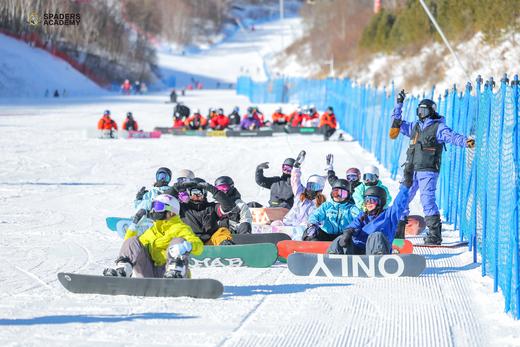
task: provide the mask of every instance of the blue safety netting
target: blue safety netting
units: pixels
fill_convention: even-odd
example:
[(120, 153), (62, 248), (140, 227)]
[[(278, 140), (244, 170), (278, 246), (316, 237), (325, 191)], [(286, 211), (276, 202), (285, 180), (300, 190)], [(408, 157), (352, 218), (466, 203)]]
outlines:
[[(474, 136), (477, 145), (474, 150), (447, 145), (443, 156), (437, 192), (438, 202), (446, 222), (453, 224), (460, 232), (460, 238), (469, 241), (470, 250), (480, 253), (482, 262), (482, 274), (493, 277), (495, 292), (500, 288), (505, 298), (505, 310), (513, 315), (516, 319), (520, 318), (520, 234), (520, 148), (519, 109), (520, 101), (518, 76), (510, 85), (505, 76), (499, 88), (495, 88), (492, 79), (483, 85), (481, 79), (477, 80), (474, 88), (468, 83), (463, 91), (453, 89), (436, 98), (438, 112), (446, 118), (446, 124), (456, 132)], [(395, 88), (379, 89), (363, 85), (357, 85), (348, 79), (336, 79), (314, 80), (299, 78), (281, 78), (258, 83), (247, 77), (239, 77), (237, 84), (237, 94), (248, 96), (253, 103), (277, 103), (314, 104), (320, 110), (332, 105), (342, 130), (346, 131), (385, 166), (395, 179), (402, 171), (401, 166), (405, 160), (409, 139), (401, 135), (393, 141), (388, 135), (395, 98)], [(403, 109), (403, 119), (410, 121), (415, 120), (415, 110), (420, 100), (425, 97), (434, 98), (434, 88), (428, 95), (406, 97)]]

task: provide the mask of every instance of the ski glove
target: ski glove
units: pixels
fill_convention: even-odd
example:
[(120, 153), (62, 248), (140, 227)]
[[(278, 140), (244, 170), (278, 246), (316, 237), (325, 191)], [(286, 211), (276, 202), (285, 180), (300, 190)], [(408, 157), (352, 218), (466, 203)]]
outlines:
[(179, 243), (171, 245), (168, 249), (168, 254), (169, 254), (171, 258), (176, 258), (190, 252), (192, 250), (192, 246), (190, 242), (186, 241), (181, 242), (183, 243)]
[(327, 165), (325, 170), (328, 171), (333, 171), (333, 162), (334, 158), (333, 154), (327, 154), (326, 159), (326, 163)]
[(300, 168), (301, 166), (301, 165), (305, 159), (306, 152), (303, 149), (298, 155), (298, 156), (295, 161), (294, 167), (296, 168)]
[(306, 240), (311, 240), (315, 239), (318, 233), (319, 227), (318, 225), (312, 224), (308, 226), (304, 232), (302, 240), (303, 238), (304, 242)]
[(144, 209), (140, 209), (135, 215), (133, 219), (133, 223), (136, 224), (138, 224), (142, 219), (142, 218), (146, 216), (146, 210)]
[(138, 192), (136, 195), (136, 200), (142, 200), (144, 195), (149, 191), (145, 189), (147, 188), (143, 186)]
[(405, 100), (406, 94), (404, 90), (404, 89), (400, 91), (397, 97), (397, 104), (403, 104), (404, 100)]
[(268, 169), (269, 167), (269, 162), (265, 162), (260, 164), (257, 166), (257, 169)]
[(351, 228), (347, 228), (339, 238), (338, 241), (339, 246), (343, 247), (344, 248), (352, 241), (352, 237), (355, 231), (355, 229)]
[(466, 141), (466, 147), (470, 149), (476, 148), (475, 147), (475, 139), (473, 138), (468, 138)]

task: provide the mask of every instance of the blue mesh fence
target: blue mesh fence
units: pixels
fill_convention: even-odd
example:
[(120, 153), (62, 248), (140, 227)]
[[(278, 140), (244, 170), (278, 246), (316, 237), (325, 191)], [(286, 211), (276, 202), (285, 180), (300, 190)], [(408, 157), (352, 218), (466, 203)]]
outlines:
[[(493, 277), (495, 292), (500, 288), (505, 298), (505, 310), (513, 315), (516, 319), (520, 319), (520, 230), (520, 128), (520, 97), (518, 76), (510, 85), (505, 77), (497, 89), (491, 79), (484, 84), (480, 78), (473, 87), (469, 82), (463, 91), (455, 90), (447, 91), (436, 99), (439, 113), (446, 117), (446, 124), (458, 133), (474, 135), (477, 145), (473, 151), (448, 144), (443, 156), (437, 192), (438, 202), (446, 222), (453, 224), (460, 232), (460, 238), (468, 241), (476, 262), (477, 252), (482, 256), (482, 274)], [(379, 160), (391, 173), (394, 179), (402, 172), (401, 165), (405, 160), (409, 139), (401, 136), (392, 141), (388, 136), (395, 99), (395, 88), (378, 89), (363, 85), (357, 85), (348, 79), (311, 80), (300, 78), (289, 78), (270, 80), (266, 82), (254, 82), (248, 77), (240, 77), (237, 83), (237, 94), (248, 96), (253, 103), (276, 103), (315, 104), (319, 110), (333, 105), (341, 129), (348, 133)], [(424, 96), (407, 96), (403, 109), (403, 120), (414, 121), (416, 106)], [(427, 97), (434, 98), (434, 88)]]

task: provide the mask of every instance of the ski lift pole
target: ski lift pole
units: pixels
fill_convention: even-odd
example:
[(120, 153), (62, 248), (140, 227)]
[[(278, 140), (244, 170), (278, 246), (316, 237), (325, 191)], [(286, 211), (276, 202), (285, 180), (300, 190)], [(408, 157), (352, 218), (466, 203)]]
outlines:
[(453, 49), (444, 34), (442, 30), (435, 19), (425, 3), (424, 0), (419, 0), (419, 1), (423, 7), (426, 13), (435, 27), (437, 31), (441, 37), (443, 41), (448, 48), (451, 53), (454, 57), (457, 62), (464, 73), (468, 81), (470, 81), (471, 80), (468, 74), (466, 69)]

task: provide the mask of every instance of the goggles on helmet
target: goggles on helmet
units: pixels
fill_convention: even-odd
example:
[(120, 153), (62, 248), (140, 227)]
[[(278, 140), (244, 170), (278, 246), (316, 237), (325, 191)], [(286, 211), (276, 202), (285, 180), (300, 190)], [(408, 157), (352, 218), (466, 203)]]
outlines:
[(164, 172), (161, 171), (156, 174), (156, 182), (161, 181), (169, 183), (171, 179), (170, 175), (168, 173)]
[(197, 188), (193, 188), (189, 190), (190, 197), (192, 195), (200, 196), (203, 196), (204, 195), (204, 191), (201, 190)]
[(346, 175), (346, 180), (350, 182), (351, 182), (359, 180), (359, 176), (358, 175), (354, 173), (351, 173)]
[(184, 183), (190, 181), (191, 179), (187, 177), (178, 177), (177, 179), (177, 183)]
[(381, 203), (381, 199), (379, 197), (375, 196), (365, 196), (364, 199), (365, 204), (374, 204), (379, 205)]
[(218, 190), (223, 192), (226, 193), (231, 189), (231, 186), (228, 184), (220, 184), (215, 187), (218, 189)]
[(157, 212), (172, 211), (172, 206), (171, 206), (159, 201), (153, 201), (152, 204), (152, 212)]
[(348, 198), (349, 194), (349, 191), (345, 189), (339, 188), (333, 188), (331, 193), (332, 197), (337, 198), (345, 199)]
[(282, 167), (282, 172), (286, 174), (291, 174), (293, 168), (292, 166), (287, 164), (283, 164)]
[(373, 183), (378, 181), (378, 176), (372, 173), (365, 173), (363, 176), (363, 180), (368, 183)]

